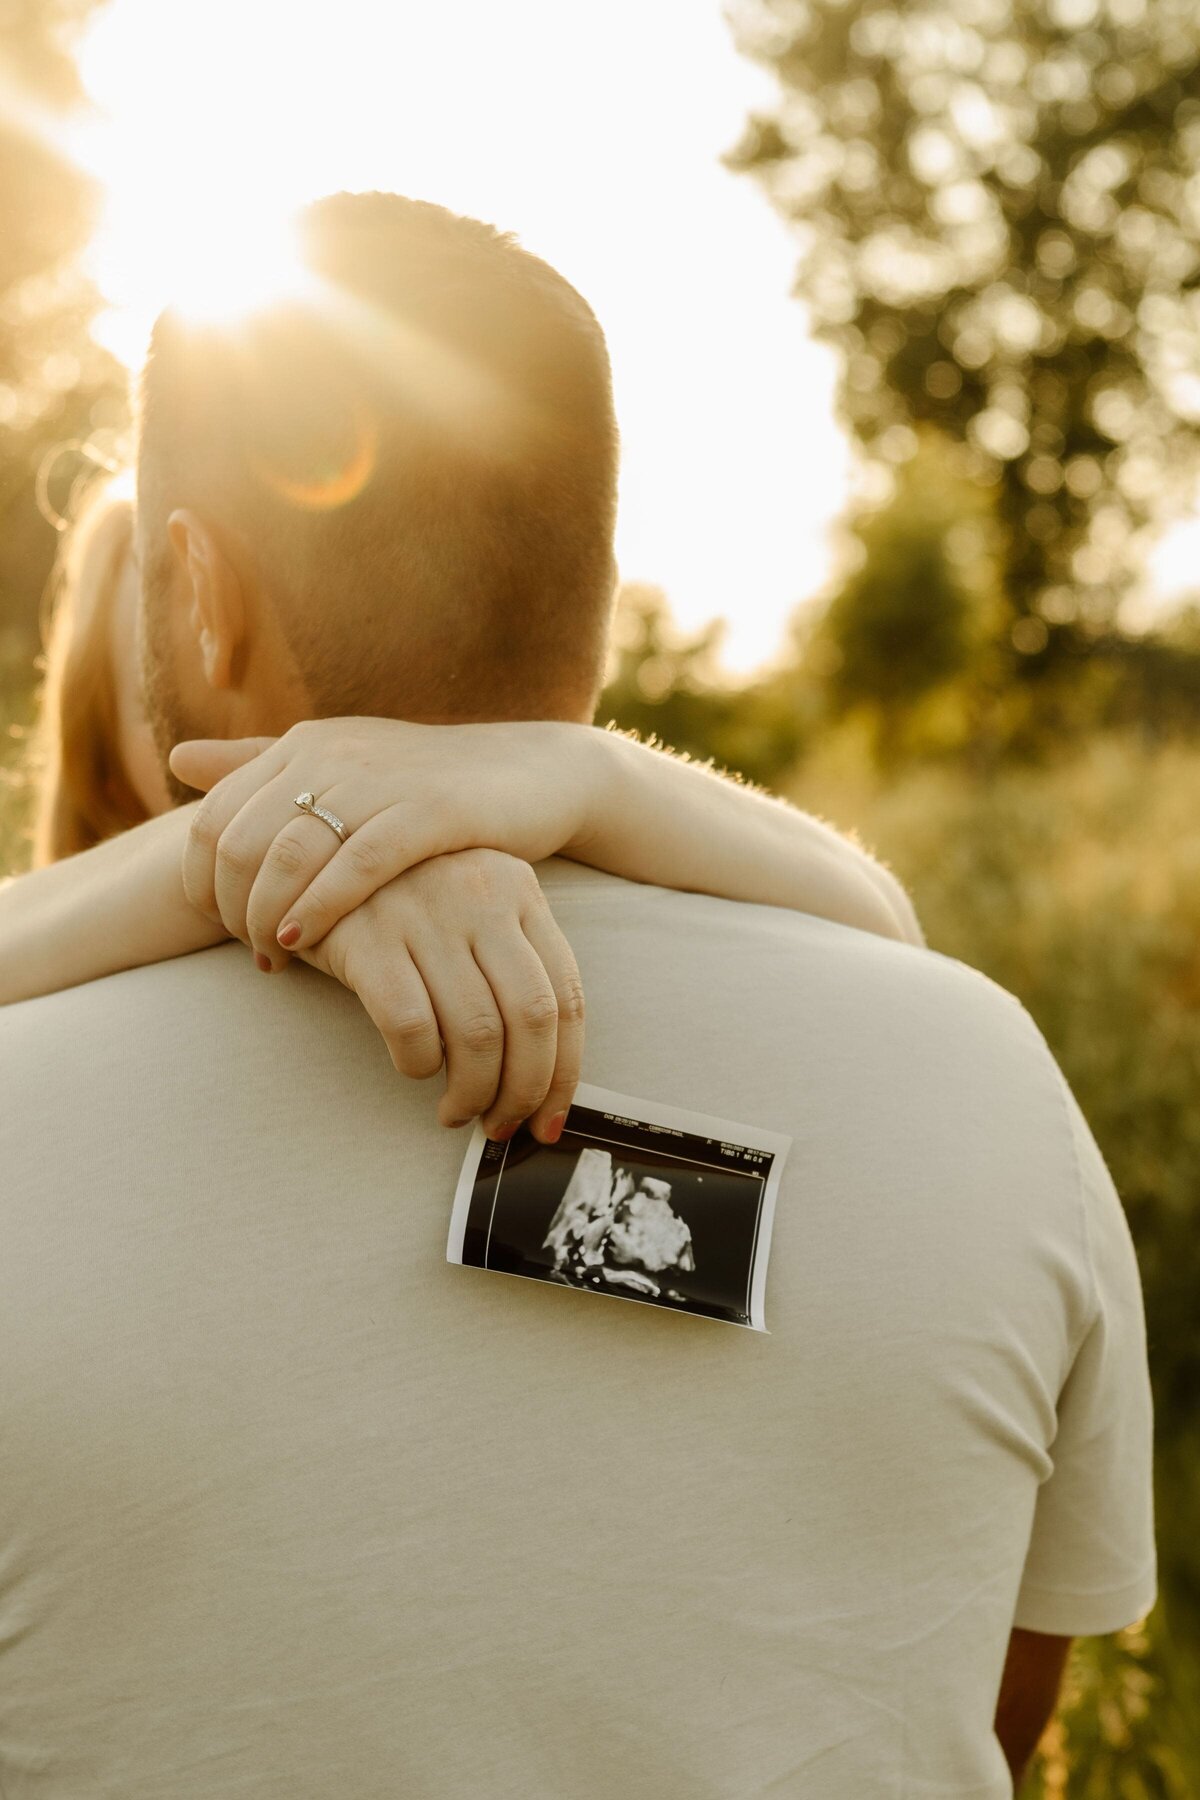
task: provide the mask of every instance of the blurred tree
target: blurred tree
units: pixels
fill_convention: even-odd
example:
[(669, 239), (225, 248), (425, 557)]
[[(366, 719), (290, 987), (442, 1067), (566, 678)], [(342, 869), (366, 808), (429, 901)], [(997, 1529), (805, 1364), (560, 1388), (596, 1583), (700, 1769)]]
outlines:
[(796, 634), (801, 672), (822, 683), (830, 712), (836, 717), (863, 711), (879, 759), (892, 762), (898, 753), (983, 747), (1002, 738), (991, 718), (1003, 690), (1013, 652), (1005, 637), (1007, 621), (999, 590), (995, 526), (990, 498), (956, 469), (953, 447), (936, 434), (924, 431), (919, 452), (896, 470), (888, 503), (862, 511), (853, 522), (851, 542), (856, 564), (804, 643), (804, 626)]
[(995, 768), (1004, 754), (1054, 754), (1089, 730), (1134, 729), (1147, 743), (1194, 735), (1200, 723), (1200, 613), (1184, 608), (1154, 629), (1134, 635), (1095, 625), (1086, 638), (1059, 639), (1057, 679), (1025, 683), (1013, 675), (1046, 647), (1042, 621), (1030, 616), (1012, 620), (1003, 586), (1004, 534), (996, 519), (996, 489), (973, 482), (963, 473), (954, 444), (922, 424), (916, 453), (889, 474), (890, 498), (853, 513), (848, 523), (849, 570), (830, 602), (805, 608), (793, 623), (791, 656), (775, 677), (807, 718), (806, 738), (847, 724), (880, 764), (947, 754), (965, 756), (978, 773)]
[(795, 697), (787, 682), (775, 678), (740, 688), (722, 681), (714, 659), (726, 626), (717, 619), (689, 640), (673, 625), (665, 593), (651, 585), (632, 583), (622, 586), (613, 625), (605, 687), (596, 710), (595, 723), (636, 730), (645, 740), (655, 736), (671, 748), (741, 773), (752, 781), (768, 784), (799, 754), (803, 735)]
[(1160, 507), (1189, 495), (1197, 466), (1195, 426), (1200, 419), (1200, 46), (1192, 0), (804, 0), (730, 0), (739, 47), (776, 73), (783, 91), (774, 112), (753, 118), (729, 165), (756, 174), (781, 211), (795, 223), (802, 253), (797, 284), (821, 334), (843, 351), (843, 411), (871, 457), (895, 465), (915, 452), (914, 425), (931, 421), (960, 446), (965, 467), (979, 481), (997, 483), (1007, 597), (1023, 674), (1043, 674), (1111, 618), (1137, 550), (1132, 531)]
[(111, 434), (124, 424), (123, 384), (117, 363), (88, 338), (88, 325), (98, 301), (79, 271), (76, 259), (91, 229), (96, 199), (94, 187), (53, 148), (55, 120), (82, 98), (70, 51), (71, 36), (97, 0), (0, 0), (0, 72), (9, 96), (0, 125), (0, 682), (7, 663), (26, 666), (35, 640), (39, 602), (57, 545), (53, 531), (36, 508), (35, 480), (44, 457), (57, 443), (90, 437), (98, 428)]

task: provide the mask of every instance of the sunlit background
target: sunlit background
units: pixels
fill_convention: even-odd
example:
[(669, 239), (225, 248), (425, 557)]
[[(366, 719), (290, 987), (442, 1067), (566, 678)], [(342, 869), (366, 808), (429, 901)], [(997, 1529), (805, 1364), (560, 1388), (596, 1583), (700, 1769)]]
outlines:
[(718, 7), (689, 0), (613, 0), (581, 31), (579, 14), (555, 0), (417, 7), (348, 0), (332, 11), (267, 0), (165, 6), (161, 0), (115, 0), (89, 24), (79, 49), (80, 71), (97, 113), (69, 126), (72, 152), (104, 181), (108, 199), (88, 263), (111, 309), (96, 322), (101, 339), (135, 367), (150, 318), (164, 299), (224, 291), (239, 272), (206, 259), (206, 229), (244, 230), (251, 275), (260, 257), (256, 218), (337, 189), (383, 188), (437, 201), (504, 227), (561, 270), (591, 301), (608, 335), (623, 439), (619, 557), (625, 577), (662, 585), (681, 624), (693, 629), (719, 614), (730, 621), (721, 656), (730, 672), (745, 672), (772, 656), (787, 612), (824, 582), (832, 565), (829, 526), (846, 500), (850, 451), (833, 418), (833, 358), (809, 339), (804, 310), (788, 298), (795, 250), (763, 197), (720, 165), (753, 103), (771, 93), (770, 79), (737, 53)]
[[(593, 303), (610, 339), (623, 441), (619, 553), (625, 584), (599, 716), (736, 771), (862, 835), (908, 885), (932, 947), (981, 969), (1021, 999), (1047, 1037), (1111, 1166), (1129, 1217), (1145, 1286), (1156, 1409), (1161, 1602), (1145, 1626), (1076, 1647), (1061, 1708), (1021, 1800), (1197, 1800), (1200, 1784), (1200, 1310), (1196, 1305), (1200, 1190), (1200, 316), (1200, 19), (1196, 0), (728, 0), (618, 0), (585, 10), (556, 0), (343, 0), (325, 7), (252, 0), (9, 0), (0, 37), (0, 877), (29, 864), (35, 808), (55, 796), (32, 751), (43, 679), (38, 615), (56, 540), (49, 522), (97, 473), (82, 445), (117, 447), (129, 424), (120, 369), (135, 370), (152, 315), (169, 298), (202, 308), (254, 297), (280, 249), (264, 221), (335, 189), (394, 189), (493, 221), (560, 268)], [(137, 822), (128, 809), (87, 823), (88, 844)], [(89, 635), (64, 606), (62, 643)], [(243, 252), (213, 257), (212, 233)]]
[[(93, 113), (55, 126), (56, 135), (105, 186), (104, 213), (86, 261), (108, 305), (94, 329), (128, 366), (136, 367), (151, 317), (166, 299), (235, 294), (262, 266), (261, 220), (332, 190), (382, 188), (430, 199), (501, 225), (559, 268), (590, 299), (609, 336), (623, 446), (618, 556), (626, 579), (661, 586), (681, 627), (727, 619), (719, 660), (730, 674), (747, 674), (771, 659), (795, 604), (821, 591), (837, 563), (832, 526), (851, 493), (851, 451), (834, 415), (834, 357), (810, 339), (804, 307), (790, 297), (795, 243), (757, 190), (721, 165), (751, 109), (774, 98), (775, 82), (737, 50), (719, 6), (698, 0), (614, 0), (586, 24), (559, 0), (419, 6), (345, 0), (333, 11), (269, 0), (163, 4), (163, 0), (113, 0), (86, 25), (77, 60)], [(1131, 599), (1145, 617), (1197, 583), (1200, 522), (1184, 518), (1146, 545), (1146, 586)], [(213, 227), (236, 242), (242, 222), (245, 266), (214, 266), (205, 241)]]

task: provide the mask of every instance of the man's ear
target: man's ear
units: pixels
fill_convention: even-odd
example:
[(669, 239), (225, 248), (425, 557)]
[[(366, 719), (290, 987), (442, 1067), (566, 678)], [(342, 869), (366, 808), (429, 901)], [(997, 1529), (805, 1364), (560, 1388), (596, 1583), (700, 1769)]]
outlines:
[(234, 686), (234, 672), (246, 630), (245, 600), (239, 576), (207, 523), (191, 509), (176, 509), (167, 520), (168, 536), (183, 574), (188, 597), (188, 625), (200, 656), (204, 676), (210, 687), (220, 690)]

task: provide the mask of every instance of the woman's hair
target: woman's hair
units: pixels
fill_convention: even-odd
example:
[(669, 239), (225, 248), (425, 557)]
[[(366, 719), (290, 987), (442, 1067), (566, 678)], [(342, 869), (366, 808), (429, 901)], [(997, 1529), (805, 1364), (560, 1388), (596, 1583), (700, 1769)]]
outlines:
[(120, 478), (93, 486), (66, 535), (51, 578), (43, 630), (45, 665), (33, 764), (37, 793), (33, 823), (33, 864), (40, 867), (87, 848), (149, 817), (134, 788), (120, 754), (112, 652), (112, 619), (119, 581), (132, 544), (133, 510), (127, 484)]

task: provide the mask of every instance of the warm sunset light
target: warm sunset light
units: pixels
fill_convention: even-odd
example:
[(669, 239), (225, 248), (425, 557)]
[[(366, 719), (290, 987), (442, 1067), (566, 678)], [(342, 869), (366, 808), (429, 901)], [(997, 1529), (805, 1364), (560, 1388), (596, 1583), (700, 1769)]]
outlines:
[[(728, 621), (720, 660), (731, 674), (746, 674), (773, 657), (792, 609), (826, 585), (837, 563), (830, 529), (849, 501), (852, 456), (834, 413), (835, 359), (809, 337), (804, 309), (790, 294), (796, 247), (755, 191), (719, 165), (755, 105), (769, 104), (774, 85), (736, 50), (719, 6), (617, 0), (589, 41), (587, 82), (547, 74), (563, 20), (552, 0), (408, 10), (344, 0), (335, 33), (280, 0), (163, 5), (151, 0), (114, 0), (94, 15), (80, 43), (80, 71), (95, 110), (54, 133), (104, 183), (104, 212), (87, 262), (108, 305), (95, 330), (130, 368), (138, 366), (152, 317), (168, 298), (197, 313), (235, 312), (287, 284), (286, 215), (314, 196), (339, 189), (390, 188), (489, 219), (559, 267), (592, 301), (609, 338), (623, 439), (619, 557), (625, 578), (662, 586), (682, 627), (693, 632), (717, 615)], [(1125, 612), (1132, 623), (1193, 586), (1191, 540), (1173, 526), (1163, 535)]]
[[(278, 301), (311, 294), (312, 282), (300, 265), (289, 218), (274, 211), (258, 212), (231, 207), (212, 225), (213, 237), (208, 237), (203, 216), (188, 221), (168, 219), (168, 229), (154, 243), (145, 271), (147, 293), (160, 281), (172, 304), (193, 320), (208, 322), (230, 321)], [(110, 191), (109, 230), (97, 243), (97, 274), (104, 286), (104, 257), (107, 249), (110, 292), (121, 292), (114, 271), (138, 264), (113, 260), (118, 241), (114, 228), (119, 212), (114, 189)], [(121, 344), (119, 314), (111, 313), (114, 344), (132, 355), (136, 343)]]
[(0, 0), (0, 1638), (0, 1794), (261, 1798), (330, 1780), (349, 1794), (751, 1795), (1002, 1794), (1029, 1800), (1196, 1800), (1200, 1793), (1200, 1427), (1195, 1247), (1200, 1215), (1200, 36), (1187, 0), (197, 0)]
[(90, 24), (80, 46), (81, 74), (97, 111), (69, 132), (72, 151), (103, 180), (105, 212), (88, 261), (109, 305), (96, 330), (130, 367), (138, 364), (153, 315), (168, 297), (192, 309), (221, 310), (251, 301), (282, 274), (283, 245), (262, 226), (325, 191), (382, 187), (436, 201), (510, 229), (575, 283), (593, 304), (609, 338), (623, 442), (619, 559), (625, 578), (661, 585), (682, 627), (692, 632), (718, 614), (729, 620), (722, 661), (730, 672), (747, 671), (774, 655), (787, 614), (824, 582), (833, 564), (828, 528), (845, 504), (850, 455), (832, 414), (833, 359), (808, 339), (803, 309), (788, 297), (795, 250), (760, 195), (718, 163), (770, 83), (736, 52), (718, 6), (617, 0), (589, 40), (587, 82), (547, 65), (563, 35), (563, 11), (549, 0), (413, 10), (345, 0), (333, 28), (278, 0), (164, 6), (152, 0), (113, 0)]

